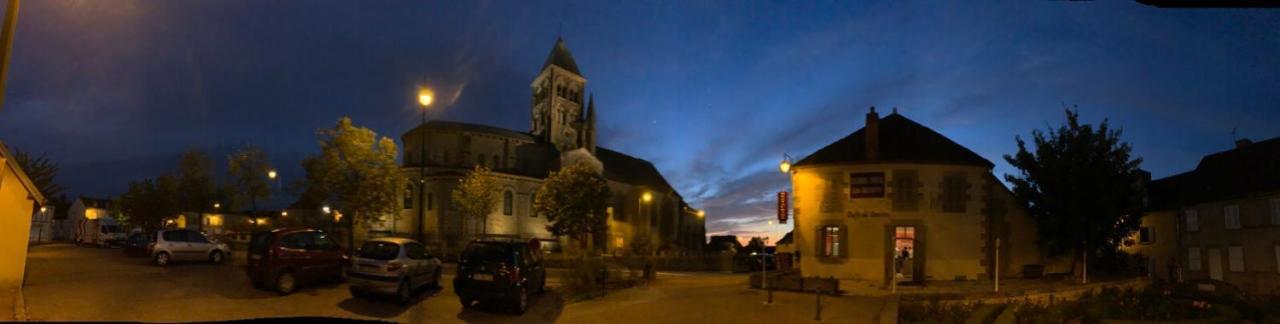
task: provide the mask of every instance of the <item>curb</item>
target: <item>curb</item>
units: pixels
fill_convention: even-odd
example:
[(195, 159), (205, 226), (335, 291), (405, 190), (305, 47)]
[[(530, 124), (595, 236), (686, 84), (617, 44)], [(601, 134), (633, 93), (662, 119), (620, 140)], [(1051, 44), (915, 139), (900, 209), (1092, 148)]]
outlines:
[(878, 324), (894, 324), (898, 323), (900, 301), (898, 296), (890, 296), (884, 298), (884, 304), (881, 309), (878, 319)]
[(22, 289), (17, 289), (15, 292), (15, 299), (13, 307), (14, 317), (13, 321), (24, 322), (28, 321)]

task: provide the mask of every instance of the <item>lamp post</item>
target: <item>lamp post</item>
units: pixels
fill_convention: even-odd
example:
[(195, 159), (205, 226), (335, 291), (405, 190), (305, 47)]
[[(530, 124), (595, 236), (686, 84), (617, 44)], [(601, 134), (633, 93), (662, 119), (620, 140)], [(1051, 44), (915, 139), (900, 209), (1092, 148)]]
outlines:
[(42, 234), (44, 226), (49, 221), (48, 214), (47, 215), (48, 210), (46, 206), (40, 206), (41, 218), (41, 224), (38, 225), (38, 229), (37, 242), (42, 242)]
[[(427, 112), (428, 108), (433, 101), (433, 93), (428, 89), (423, 87), (418, 89), (418, 101), (421, 107), (421, 123), (419, 127), (419, 150), (418, 155), (419, 159), (420, 177), (418, 180), (418, 200), (417, 198), (418, 221), (416, 227), (417, 240), (425, 243), (423, 229), (425, 225), (425, 187), (426, 167), (426, 130), (425, 125), (427, 121)], [(393, 227), (396, 226), (393, 222)]]

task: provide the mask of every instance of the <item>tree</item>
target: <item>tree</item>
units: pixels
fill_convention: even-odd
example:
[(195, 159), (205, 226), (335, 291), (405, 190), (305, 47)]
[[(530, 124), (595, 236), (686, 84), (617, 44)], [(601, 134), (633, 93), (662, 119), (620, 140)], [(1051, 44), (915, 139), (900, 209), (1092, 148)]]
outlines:
[(118, 211), (117, 216), (122, 223), (129, 225), (140, 227), (147, 231), (155, 230), (162, 226), (165, 219), (181, 212), (181, 197), (178, 189), (179, 185), (175, 176), (165, 174), (156, 178), (130, 182), (128, 186), (128, 190), (115, 201), (116, 207), (112, 207)]
[(234, 181), (238, 201), (248, 201), (252, 211), (256, 213), (258, 199), (269, 199), (271, 195), (270, 185), (267, 174), (273, 169), (266, 157), (265, 153), (260, 149), (255, 147), (248, 147), (229, 156), (228, 171)]
[(588, 235), (598, 233), (605, 229), (607, 216), (606, 211), (612, 198), (612, 194), (606, 180), (584, 163), (563, 168), (557, 172), (552, 172), (538, 191), (534, 204), (535, 212), (545, 214), (549, 223), (548, 229), (553, 235), (575, 237), (584, 248), (588, 240)]
[(1055, 129), (1033, 130), (1034, 152), (1029, 151), (1021, 137), (1015, 137), (1019, 151), (1014, 155), (1005, 155), (1004, 159), (1021, 172), (1017, 175), (1005, 174), (1005, 180), (1012, 184), (1014, 197), (1028, 207), (1028, 213), (1036, 222), (1041, 245), (1050, 255), (1055, 256), (1074, 251), (1084, 256), (1113, 253), (1122, 240), (1137, 230), (1144, 208), (1142, 199), (1145, 195), (1145, 172), (1139, 169), (1142, 158), (1132, 158), (1130, 145), (1120, 140), (1121, 130), (1111, 128), (1105, 118), (1097, 127), (1079, 123), (1077, 111), (1066, 110), (1067, 124)]
[(210, 210), (215, 202), (220, 202), (219, 190), (212, 176), (212, 161), (206, 152), (196, 149), (185, 151), (180, 159), (176, 177), (179, 184), (181, 204), (182, 208), (187, 211), (197, 212)]
[(302, 163), (306, 174), (306, 189), (312, 197), (328, 203), (335, 213), (340, 212), (348, 226), (348, 247), (354, 249), (354, 229), (357, 222), (369, 227), (383, 223), (384, 216), (399, 217), (401, 198), (407, 182), (395, 160), (397, 149), (394, 139), (379, 137), (372, 130), (354, 125), (349, 117), (342, 117), (333, 128), (320, 130), (320, 153), (306, 158)]
[(45, 153), (42, 153), (38, 156), (33, 156), (25, 152), (15, 149), (13, 157), (19, 166), (22, 168), (41, 194), (46, 197), (53, 197), (62, 193), (64, 188), (55, 182), (56, 175), (59, 169), (59, 165), (49, 159)]
[(478, 164), (473, 170), (469, 171), (452, 192), (451, 197), (460, 214), (467, 220), (480, 221), (480, 233), (487, 234), (487, 216), (494, 211), (497, 206), (501, 188), (494, 174), (487, 168)]

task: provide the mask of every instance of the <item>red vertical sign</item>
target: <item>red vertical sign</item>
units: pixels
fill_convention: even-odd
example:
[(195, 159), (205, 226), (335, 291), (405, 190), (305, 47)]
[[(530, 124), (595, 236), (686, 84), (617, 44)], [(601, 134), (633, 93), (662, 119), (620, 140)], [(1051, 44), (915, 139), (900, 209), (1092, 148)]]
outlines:
[(777, 209), (777, 217), (780, 224), (786, 224), (788, 217), (788, 191), (780, 191), (777, 195), (778, 202)]

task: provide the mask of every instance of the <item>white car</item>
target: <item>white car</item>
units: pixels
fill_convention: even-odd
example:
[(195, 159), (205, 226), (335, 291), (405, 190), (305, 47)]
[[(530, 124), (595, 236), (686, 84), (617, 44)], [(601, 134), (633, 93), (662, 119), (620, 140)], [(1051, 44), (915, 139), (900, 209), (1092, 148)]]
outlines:
[(174, 261), (199, 261), (206, 260), (215, 264), (222, 263), (231, 251), (228, 245), (209, 238), (202, 233), (196, 231), (183, 229), (163, 230), (158, 232), (149, 250), (155, 265), (165, 266)]
[(394, 295), (400, 304), (404, 304), (411, 300), (413, 293), (423, 287), (440, 287), (442, 271), (441, 261), (429, 254), (423, 245), (414, 240), (402, 238), (374, 238), (365, 242), (361, 248), (351, 259), (351, 266), (348, 271), (349, 288), (353, 297), (364, 298), (372, 294)]

